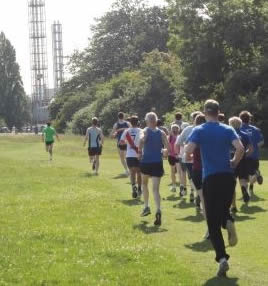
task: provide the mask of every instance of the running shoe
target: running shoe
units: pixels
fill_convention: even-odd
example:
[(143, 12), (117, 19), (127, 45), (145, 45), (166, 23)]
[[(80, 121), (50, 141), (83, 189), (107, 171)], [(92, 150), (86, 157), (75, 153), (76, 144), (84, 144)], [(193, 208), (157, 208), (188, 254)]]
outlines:
[(180, 197), (183, 197), (185, 194), (185, 190), (183, 186), (180, 186)]
[(227, 260), (222, 261), (224, 262), (219, 263), (219, 268), (217, 274), (218, 277), (226, 277), (226, 273), (228, 272), (229, 268), (229, 266)]
[(256, 171), (256, 176), (258, 184), (261, 185), (263, 184), (263, 178), (259, 170)]
[(238, 242), (238, 240), (235, 226), (234, 222), (233, 222), (230, 220), (228, 220), (226, 226), (226, 227), (228, 234), (228, 238), (229, 244), (231, 247), (235, 246)]
[(143, 217), (147, 216), (151, 214), (150, 208), (149, 207), (145, 207), (142, 212), (141, 215), (141, 217)]
[(250, 201), (250, 197), (247, 191), (245, 190), (243, 190), (242, 193), (244, 203), (248, 203)]
[(138, 190), (136, 186), (133, 186), (132, 189), (132, 198), (135, 199), (137, 198), (138, 194)]
[(154, 220), (154, 225), (157, 226), (161, 226), (161, 212), (157, 212), (155, 218), (156, 216), (155, 222)]
[(190, 202), (193, 203), (194, 203), (195, 199), (193, 191), (191, 191), (190, 196)]

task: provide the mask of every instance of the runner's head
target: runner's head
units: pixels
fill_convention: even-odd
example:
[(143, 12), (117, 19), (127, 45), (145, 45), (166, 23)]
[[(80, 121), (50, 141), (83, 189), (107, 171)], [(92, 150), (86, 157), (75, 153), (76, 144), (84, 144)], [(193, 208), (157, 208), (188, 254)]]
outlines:
[(176, 136), (177, 135), (179, 135), (180, 131), (180, 127), (176, 124), (174, 124), (171, 126), (171, 130), (172, 134)]
[(225, 114), (223, 113), (219, 113), (218, 118), (219, 122), (224, 123), (225, 121)]
[(157, 122), (157, 127), (159, 127), (163, 126), (163, 124), (162, 120), (158, 119)]
[(194, 123), (196, 117), (200, 114), (202, 113), (200, 111), (196, 111), (191, 113), (191, 118)]
[(119, 120), (123, 120), (124, 118), (124, 113), (123, 112), (119, 112), (118, 114), (118, 118)]
[(249, 124), (253, 116), (252, 115), (249, 111), (242, 111), (239, 116), (243, 123), (245, 124)]
[(93, 126), (97, 126), (99, 122), (98, 118), (97, 117), (93, 117), (92, 120), (92, 124)]
[(175, 115), (175, 120), (177, 121), (181, 121), (182, 119), (182, 114), (179, 112), (178, 111)]
[(132, 127), (138, 127), (139, 123), (139, 120), (137, 116), (131, 116), (129, 121), (130, 121)]
[(150, 112), (146, 114), (145, 119), (147, 126), (151, 128), (155, 128), (157, 125), (158, 118), (156, 114), (157, 113), (151, 112)]
[(50, 127), (51, 126), (51, 122), (47, 122), (47, 126)]
[(200, 113), (195, 119), (195, 126), (196, 126), (206, 123), (206, 118), (204, 114), (202, 113)]
[(206, 117), (218, 121), (219, 109), (219, 104), (216, 100), (210, 99), (206, 101), (204, 107), (204, 112)]
[(233, 127), (233, 128), (237, 130), (240, 129), (240, 128), (242, 124), (242, 120), (238, 117), (231, 117), (229, 120), (229, 125)]

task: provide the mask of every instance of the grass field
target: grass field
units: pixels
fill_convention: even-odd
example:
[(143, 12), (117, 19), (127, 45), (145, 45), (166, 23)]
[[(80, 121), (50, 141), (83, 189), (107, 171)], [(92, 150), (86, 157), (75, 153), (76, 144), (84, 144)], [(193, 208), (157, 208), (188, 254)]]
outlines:
[[(239, 237), (238, 247), (228, 249), (231, 267), (228, 280), (215, 278), (217, 265), (214, 261), (214, 253), (209, 242), (202, 240), (206, 227), (202, 217), (196, 214), (195, 208), (186, 200), (180, 200), (169, 192), (169, 175), (165, 176), (161, 186), (163, 205), (163, 223), (161, 229), (153, 226), (153, 215), (142, 219), (139, 215), (142, 208), (141, 201), (132, 200), (128, 180), (119, 175), (122, 171), (113, 142), (106, 142), (101, 163), (100, 177), (91, 176), (86, 151), (82, 146), (82, 139), (78, 137), (62, 137), (62, 141), (55, 146), (55, 157), (52, 163), (48, 162), (48, 157), (38, 136), (19, 136), (0, 137), (0, 172), (1, 176), (0, 189), (0, 285), (123, 285), (143, 286), (148, 285), (205, 286), (268, 286), (268, 161), (262, 162), (261, 168), (264, 175), (265, 185), (256, 187), (256, 198), (246, 208), (239, 199), (240, 211), (237, 216), (237, 226)], [(167, 175), (169, 169), (165, 161)], [(151, 205), (154, 209), (153, 200)]]

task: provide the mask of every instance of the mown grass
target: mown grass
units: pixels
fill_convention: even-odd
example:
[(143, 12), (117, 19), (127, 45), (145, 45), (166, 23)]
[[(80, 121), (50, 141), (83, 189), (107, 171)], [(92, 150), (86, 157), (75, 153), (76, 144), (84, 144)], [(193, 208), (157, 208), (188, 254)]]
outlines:
[(237, 216), (237, 225), (239, 236), (239, 246), (227, 249), (231, 256), (231, 268), (228, 280), (215, 278), (217, 265), (214, 261), (214, 253), (209, 242), (202, 240), (206, 227), (202, 218), (188, 200), (180, 200), (169, 192), (169, 169), (166, 163), (166, 174), (161, 186), (163, 202), (163, 224), (160, 229), (153, 226), (153, 216), (141, 219), (139, 215), (142, 207), (141, 201), (131, 199), (130, 185), (127, 178), (121, 178), (122, 169), (118, 160), (114, 142), (106, 141), (101, 164), (101, 174), (97, 177), (91, 175), (86, 150), (82, 148), (82, 137), (62, 137), (62, 141), (56, 144), (54, 161), (50, 163), (38, 136), (19, 136), (0, 137), (0, 171), (1, 175), (0, 190), (0, 285), (135, 285), (227, 286), (239, 285), (243, 286), (268, 285), (268, 230), (267, 226), (268, 216), (268, 162), (262, 161), (261, 166), (265, 182), (263, 186), (257, 186), (255, 200), (246, 208), (239, 199), (240, 211)]

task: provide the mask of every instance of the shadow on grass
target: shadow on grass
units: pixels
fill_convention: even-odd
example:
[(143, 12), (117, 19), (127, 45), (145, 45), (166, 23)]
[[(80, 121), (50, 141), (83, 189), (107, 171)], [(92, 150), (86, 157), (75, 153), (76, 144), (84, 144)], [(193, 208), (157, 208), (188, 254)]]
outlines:
[(214, 277), (205, 282), (202, 286), (239, 286), (238, 281), (240, 279), (236, 278), (224, 278)]
[(252, 202), (266, 201), (264, 200), (266, 199), (261, 198), (258, 196), (254, 194), (253, 195), (250, 200)]
[(242, 205), (241, 209), (240, 209), (242, 213), (249, 214), (253, 214), (257, 213), (266, 212), (266, 210), (258, 206), (252, 206), (244, 204), (245, 205)]
[(96, 177), (96, 174), (91, 173), (87, 172), (83, 173), (81, 173), (80, 176), (85, 178)]
[(137, 199), (130, 199), (128, 200), (117, 200), (120, 202), (128, 206), (133, 206), (142, 205), (143, 203), (141, 200)]
[[(178, 197), (177, 198), (175, 194), (173, 194), (165, 198), (165, 200), (170, 201), (177, 201), (181, 199)], [(164, 198), (163, 199), (164, 201)]]
[(242, 215), (236, 215), (238, 214), (234, 215), (233, 214), (235, 221), (240, 222), (249, 220), (253, 220), (257, 218), (246, 215), (244, 216)]
[(133, 229), (135, 230), (137, 229), (141, 231), (146, 234), (150, 234), (157, 233), (167, 232), (169, 230), (156, 226), (148, 226), (149, 223), (145, 221), (143, 221), (139, 224), (135, 225), (133, 225)]
[(182, 221), (195, 222), (193, 223), (203, 222), (204, 220), (204, 218), (202, 214), (201, 213), (197, 213), (197, 215), (193, 216), (188, 216), (180, 219), (176, 219)]
[(186, 199), (182, 199), (178, 204), (173, 205), (173, 208), (177, 208), (186, 209), (194, 207), (194, 203), (187, 202)]
[(201, 252), (205, 252), (212, 251), (213, 249), (212, 245), (210, 241), (210, 240), (205, 239), (207, 240), (200, 241), (202, 242), (198, 242), (191, 244), (185, 244), (185, 247), (192, 250), (192, 251)]
[(127, 178), (129, 177), (125, 174), (120, 174), (112, 178), (115, 179), (120, 179)]

